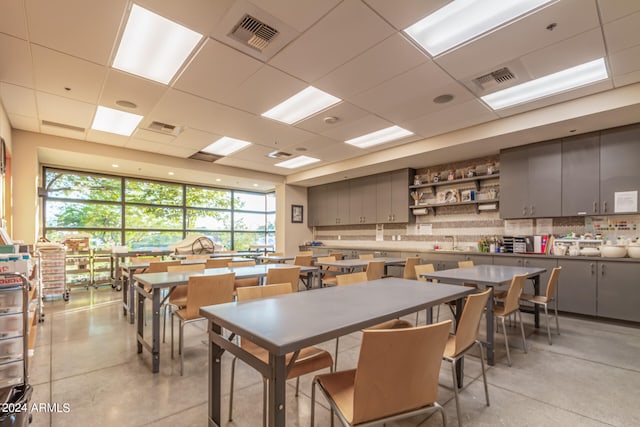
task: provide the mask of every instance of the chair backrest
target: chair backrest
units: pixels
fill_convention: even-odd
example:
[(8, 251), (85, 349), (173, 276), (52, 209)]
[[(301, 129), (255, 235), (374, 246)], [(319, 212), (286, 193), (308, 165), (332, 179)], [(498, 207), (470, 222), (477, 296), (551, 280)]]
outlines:
[(187, 260), (206, 260), (210, 258), (208, 254), (188, 254), (190, 255), (186, 255), (185, 258)]
[[(336, 260), (335, 256), (328, 256), (324, 257), (318, 257), (316, 261), (320, 263), (327, 262), (335, 262)], [(321, 269), (326, 270), (328, 270), (329, 267), (325, 266), (322, 266)]]
[(293, 262), (294, 265), (303, 266), (312, 266), (313, 264), (313, 259), (312, 255), (296, 255)]
[(342, 252), (331, 252), (327, 255), (335, 257), (336, 260), (343, 260), (344, 258), (344, 256)]
[(272, 252), (268, 254), (268, 256), (279, 257), (284, 256), (284, 252)]
[(207, 259), (205, 264), (205, 268), (222, 268), (227, 267), (229, 262), (232, 262), (232, 257), (222, 257), (218, 258), (213, 258)]
[(506, 296), (504, 302), (504, 307), (505, 315), (519, 308), (519, 299), (522, 293), (525, 282), (527, 278), (528, 274), (524, 274), (520, 275), (515, 275), (513, 278)]
[(403, 272), (403, 278), (405, 279), (409, 279), (416, 280), (417, 278), (415, 270), (415, 266), (419, 264), (420, 262), (420, 258), (418, 257), (408, 257), (405, 262), (405, 264)]
[(166, 272), (168, 271), (168, 267), (181, 265), (181, 261), (176, 260), (174, 261), (158, 261), (150, 262), (148, 269), (147, 267), (146, 273)]
[(313, 251), (309, 250), (310, 251), (299, 251), (297, 255), (304, 256), (310, 255), (308, 256), (313, 256)]
[(361, 344), (360, 353), (355, 375), (353, 402), (353, 417), (351, 424), (358, 424), (423, 407), (436, 401), (438, 396), (438, 380), (443, 354), (452, 321), (448, 320), (437, 324), (404, 329), (364, 330)]
[(336, 275), (336, 282), (337, 286), (349, 285), (351, 284), (360, 283), (368, 281), (368, 272), (357, 272), (353, 273)]
[(255, 266), (256, 264), (255, 260), (249, 260), (245, 261), (234, 261), (228, 262), (227, 266), (230, 267), (234, 267), (251, 266)]
[(562, 267), (557, 267), (552, 270), (547, 286), (546, 292), (546, 296), (547, 302), (555, 298), (556, 291), (559, 275), (561, 271)]
[(359, 259), (363, 260), (368, 259), (372, 259), (374, 258), (374, 254), (370, 253), (371, 254), (361, 254), (359, 255)]
[(288, 283), (279, 283), (277, 284), (272, 284), (260, 286), (253, 286), (241, 287), (236, 289), (237, 297), (237, 301), (246, 301), (256, 299), (265, 298), (278, 295), (292, 293), (292, 286)]
[(384, 272), (385, 263), (384, 259), (379, 261), (370, 261), (367, 263), (366, 274), (368, 280), (375, 280), (383, 278)]
[(273, 268), (269, 268), (267, 271), (266, 282), (267, 286), (269, 284), (290, 283), (291, 287), (293, 291), (297, 291), (298, 287), (298, 283), (301, 269), (299, 266), (290, 266), (292, 267)]
[(469, 268), (474, 267), (474, 261), (470, 260), (466, 260), (468, 261), (458, 261), (458, 268)]
[(204, 270), (206, 265), (202, 264), (185, 264), (183, 265), (176, 265), (168, 266), (167, 269), (168, 272), (176, 272), (198, 270)]
[(230, 302), (233, 302), (234, 285), (235, 273), (198, 276), (191, 276), (187, 286), (186, 319), (192, 319), (202, 317), (199, 313), (200, 307)]
[(489, 297), (491, 293), (491, 288), (480, 293), (472, 294), (467, 297), (466, 302), (459, 321), (457, 325), (454, 343), (454, 351), (453, 356), (456, 356), (465, 350), (474, 343), (477, 338), (480, 321)]
[(435, 271), (433, 264), (419, 264), (414, 266), (414, 268), (416, 275), (417, 280), (423, 281), (427, 281), (427, 279), (423, 277), (421, 277), (421, 274), (431, 273)]
[(142, 256), (140, 257), (132, 257), (128, 258), (129, 263), (144, 263), (149, 262), (147, 263), (157, 262), (161, 261), (161, 258), (156, 256), (154, 257), (146, 257)]

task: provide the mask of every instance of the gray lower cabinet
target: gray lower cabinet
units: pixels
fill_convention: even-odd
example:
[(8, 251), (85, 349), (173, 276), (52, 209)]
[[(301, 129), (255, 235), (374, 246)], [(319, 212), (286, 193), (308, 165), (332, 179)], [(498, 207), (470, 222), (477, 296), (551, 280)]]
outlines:
[(640, 272), (640, 264), (628, 262), (614, 262), (598, 261), (597, 316), (623, 320), (640, 322), (640, 288), (639, 284)]
[(568, 216), (600, 214), (600, 133), (591, 133), (562, 140), (562, 216)]
[(464, 260), (464, 255), (460, 254), (431, 253), (427, 253), (423, 258), (424, 259), (423, 263), (430, 263), (434, 265), (435, 270), (440, 271), (449, 269), (458, 268), (458, 261)]
[(600, 182), (601, 214), (615, 214), (615, 192), (640, 191), (640, 168), (637, 163), (640, 158), (640, 124), (603, 131), (600, 138)]
[(560, 273), (558, 285), (558, 309), (561, 311), (595, 316), (597, 313), (597, 289), (598, 285), (597, 278), (597, 262), (588, 260), (558, 259), (558, 265), (562, 267), (562, 272)]
[(476, 265), (490, 265), (494, 264), (494, 257), (491, 255), (473, 255), (465, 254), (467, 255), (463, 255), (463, 260), (468, 261), (473, 261), (475, 266)]

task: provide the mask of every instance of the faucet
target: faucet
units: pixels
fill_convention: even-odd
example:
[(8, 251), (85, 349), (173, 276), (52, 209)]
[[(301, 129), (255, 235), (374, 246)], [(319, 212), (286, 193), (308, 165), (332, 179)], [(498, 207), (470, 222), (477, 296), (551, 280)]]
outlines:
[(456, 250), (457, 248), (456, 236), (454, 235), (450, 235), (448, 236), (444, 236), (445, 239), (452, 239), (452, 250)]

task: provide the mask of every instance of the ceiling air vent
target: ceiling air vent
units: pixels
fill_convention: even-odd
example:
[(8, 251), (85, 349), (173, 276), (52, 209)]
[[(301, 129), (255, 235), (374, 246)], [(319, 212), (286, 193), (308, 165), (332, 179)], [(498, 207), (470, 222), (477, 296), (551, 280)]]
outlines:
[(292, 154), (287, 152), (279, 151), (276, 150), (268, 154), (267, 157), (279, 159), (286, 158), (290, 157)]
[(473, 80), (482, 90), (489, 90), (503, 84), (508, 83), (512, 80), (516, 79), (516, 76), (507, 68), (505, 67), (479, 77)]
[(157, 121), (152, 121), (146, 130), (148, 130), (165, 134), (170, 135), (176, 136), (180, 134), (182, 130), (182, 127), (161, 122)]
[(42, 120), (41, 123), (44, 126), (56, 127), (58, 128), (80, 132), (85, 132), (85, 128), (75, 126), (46, 120)]
[(189, 157), (189, 159), (191, 159), (209, 162), (214, 162), (222, 158), (222, 156), (219, 156), (212, 154), (200, 151), (199, 151)]
[(268, 46), (272, 39), (276, 37), (279, 32), (274, 28), (247, 14), (246, 13), (237, 25), (233, 29), (230, 36), (248, 46), (261, 52)]

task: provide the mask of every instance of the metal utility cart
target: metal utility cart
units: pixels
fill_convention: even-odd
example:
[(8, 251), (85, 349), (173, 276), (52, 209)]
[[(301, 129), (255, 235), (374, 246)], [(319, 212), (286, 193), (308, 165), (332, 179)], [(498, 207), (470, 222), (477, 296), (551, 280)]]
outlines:
[(28, 381), (28, 326), (29, 282), (25, 275), (16, 273), (0, 273), (0, 405), (0, 427), (9, 426), (26, 426), (30, 421), (29, 403), (32, 393), (32, 388)]
[(68, 302), (69, 296), (66, 286), (65, 266), (66, 254), (64, 246), (53, 243), (43, 243), (39, 242), (36, 247), (40, 258), (40, 278), (42, 286), (42, 298), (62, 297)]

